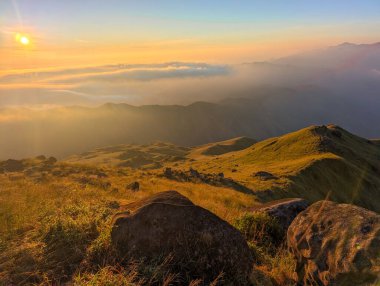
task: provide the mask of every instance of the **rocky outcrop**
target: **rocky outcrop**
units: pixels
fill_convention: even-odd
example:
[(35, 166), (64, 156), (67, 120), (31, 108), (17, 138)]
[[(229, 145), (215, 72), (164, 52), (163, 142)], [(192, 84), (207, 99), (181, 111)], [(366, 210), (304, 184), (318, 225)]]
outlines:
[(167, 191), (126, 206), (126, 212), (117, 215), (114, 219), (111, 236), (112, 242), (120, 257), (125, 257), (138, 260), (145, 259), (149, 262), (161, 257), (172, 256), (172, 263), (180, 275), (202, 280), (206, 283), (216, 278), (222, 272), (226, 275), (222, 276), (236, 285), (246, 285), (252, 268), (252, 259), (248, 245), (238, 230), (208, 211), (194, 204), (188, 199), (175, 191)]
[(8, 160), (1, 162), (0, 163), (0, 170), (3, 172), (18, 172), (23, 171), (25, 167), (24, 166), (23, 161), (21, 160), (8, 159)]
[(268, 214), (269, 216), (274, 217), (279, 224), (282, 230), (286, 234), (287, 229), (298, 214), (307, 208), (309, 204), (306, 200), (299, 198), (291, 198), (287, 199), (277, 200), (252, 209), (255, 212), (263, 212)]
[(260, 171), (253, 174), (253, 176), (258, 178), (262, 180), (272, 180), (277, 179), (277, 177), (270, 173), (265, 171)]
[(249, 194), (254, 193), (250, 189), (236, 181), (230, 178), (224, 177), (224, 173), (215, 174), (211, 173), (202, 173), (192, 168), (191, 167), (188, 171), (176, 170), (169, 168), (165, 168), (162, 175), (165, 178), (182, 182), (202, 183), (214, 186), (231, 188), (237, 191)]
[(289, 227), (287, 235), (288, 245), (297, 258), (297, 269), (299, 285), (369, 285), (379, 279), (380, 267), (380, 216), (373, 212), (350, 204), (338, 204), (328, 201), (319, 201), (308, 208), (297, 216)]

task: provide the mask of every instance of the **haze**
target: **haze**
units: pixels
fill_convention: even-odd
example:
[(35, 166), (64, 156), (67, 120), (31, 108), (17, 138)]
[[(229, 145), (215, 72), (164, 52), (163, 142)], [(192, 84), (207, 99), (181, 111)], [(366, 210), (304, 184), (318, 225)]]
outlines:
[[(380, 23), (380, 3), (376, 1), (273, 1), (266, 3), (262, 1), (118, 1), (47, 1), (7, 0), (0, 3), (0, 133), (3, 139), (1, 158), (29, 156), (46, 153), (60, 157), (108, 144), (145, 143), (157, 140), (165, 140), (185, 145), (200, 144), (244, 135), (259, 139), (275, 136), (312, 124), (337, 123), (360, 135), (373, 138), (380, 138), (380, 129), (372, 122), (379, 122), (380, 98), (380, 47), (377, 29)], [(95, 122), (108, 132), (104, 133), (89, 127)], [(225, 123), (217, 128), (212, 122), (216, 120)], [(120, 122), (120, 126), (111, 128), (112, 122)], [(154, 125), (157, 133), (146, 131)], [(174, 109), (179, 109), (173, 113), (167, 111)], [(61, 128), (57, 137), (57, 126)]]

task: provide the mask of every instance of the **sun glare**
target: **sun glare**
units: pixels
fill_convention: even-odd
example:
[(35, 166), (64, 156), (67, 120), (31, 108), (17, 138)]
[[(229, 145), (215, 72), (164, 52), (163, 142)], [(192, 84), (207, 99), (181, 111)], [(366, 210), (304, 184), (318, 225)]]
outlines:
[(23, 36), (22, 38), (21, 36), (20, 42), (24, 45), (28, 45), (29, 43), (29, 39), (27, 37)]
[(15, 36), (17, 42), (19, 42), (21, 44), (26, 46), (29, 45), (30, 41), (29, 37), (25, 35), (19, 34), (20, 33), (16, 34), (16, 38)]

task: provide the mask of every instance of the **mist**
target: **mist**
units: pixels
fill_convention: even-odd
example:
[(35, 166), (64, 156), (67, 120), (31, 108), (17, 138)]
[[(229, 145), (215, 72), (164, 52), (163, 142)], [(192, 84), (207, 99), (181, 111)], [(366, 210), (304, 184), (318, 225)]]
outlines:
[(134, 65), (113, 65), (39, 71), (29, 71), (21, 73), (5, 74), (0, 77), (0, 134), (3, 139), (0, 145), (0, 158), (16, 158), (46, 154), (62, 158), (72, 154), (107, 145), (131, 143), (144, 144), (159, 140), (189, 146), (240, 136), (248, 136), (259, 140), (292, 131), (309, 125), (334, 123), (362, 136), (370, 138), (380, 138), (380, 127), (372, 122), (380, 122), (380, 44), (360, 45), (346, 43), (341, 45), (266, 62), (243, 63), (238, 65), (216, 65), (204, 63), (173, 63)]

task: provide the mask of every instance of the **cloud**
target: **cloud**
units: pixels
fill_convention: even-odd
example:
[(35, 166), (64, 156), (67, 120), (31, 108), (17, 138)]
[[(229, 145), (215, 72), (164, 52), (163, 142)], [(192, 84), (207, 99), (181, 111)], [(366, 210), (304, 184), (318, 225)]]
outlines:
[[(380, 45), (361, 45), (339, 46), (304, 54), (297, 55), (270, 62), (252, 63), (237, 65), (216, 65), (204, 63), (178, 62), (155, 64), (124, 64), (82, 67), (62, 69), (40, 69), (9, 72), (0, 74), (0, 106), (13, 105), (49, 104), (66, 105), (97, 105), (109, 102), (123, 102), (134, 105), (155, 104), (188, 104), (198, 101), (219, 101), (226, 98), (241, 97), (270, 96), (274, 89), (268, 87), (289, 88), (299, 94), (310, 94), (312, 90), (325, 90), (346, 97), (355, 97), (359, 94), (375, 97), (380, 89), (379, 79), (380, 61)], [(346, 65), (355, 58), (355, 65)]]
[(204, 63), (192, 63), (173, 62), (158, 64), (125, 64), (59, 69), (40, 69), (19, 71), (4, 73), (0, 76), (0, 106), (19, 104), (61, 104), (65, 105), (74, 104), (80, 104), (91, 105), (108, 102), (152, 103), (160, 101), (160, 99), (149, 102), (145, 99), (154, 95), (163, 90), (169, 85), (176, 85), (183, 81), (190, 81), (195, 80), (206, 81), (212, 78), (226, 77), (232, 72), (231, 67), (220, 65), (212, 65)]
[(136, 81), (156, 80), (166, 78), (200, 77), (224, 75), (228, 74), (229, 70), (227, 66), (221, 66), (198, 63), (182, 63), (176, 62), (174, 63), (158, 64), (146, 65), (148, 64), (134, 65), (111, 65), (92, 67), (86, 67), (70, 69), (54, 70), (35, 70), (18, 73), (14, 73), (6, 74), (0, 77), (0, 84), (5, 85), (13, 83), (21, 84), (26, 83), (28, 84), (33, 83), (68, 83), (79, 83), (89, 81), (109, 81), (109, 82), (125, 80)]

